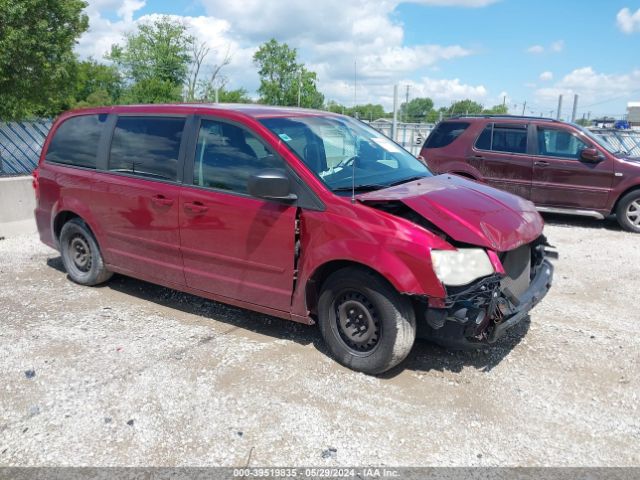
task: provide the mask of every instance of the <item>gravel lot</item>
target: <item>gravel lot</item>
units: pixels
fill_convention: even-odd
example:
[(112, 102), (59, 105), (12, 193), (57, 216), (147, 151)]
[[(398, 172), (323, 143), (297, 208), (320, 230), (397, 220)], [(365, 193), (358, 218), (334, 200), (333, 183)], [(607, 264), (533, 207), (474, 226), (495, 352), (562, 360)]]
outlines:
[(208, 301), (120, 276), (101, 288), (85, 288), (67, 281), (58, 253), (42, 245), (33, 234), (0, 241), (0, 465), (184, 466), (365, 465), (412, 466), (426, 465), (505, 466), (636, 466), (640, 465), (640, 236), (621, 232), (614, 223), (548, 217), (547, 237), (560, 251), (554, 288), (527, 321), (491, 350), (456, 354), (419, 341), (408, 360), (383, 377), (370, 377), (347, 370), (326, 357), (316, 327), (306, 327)]

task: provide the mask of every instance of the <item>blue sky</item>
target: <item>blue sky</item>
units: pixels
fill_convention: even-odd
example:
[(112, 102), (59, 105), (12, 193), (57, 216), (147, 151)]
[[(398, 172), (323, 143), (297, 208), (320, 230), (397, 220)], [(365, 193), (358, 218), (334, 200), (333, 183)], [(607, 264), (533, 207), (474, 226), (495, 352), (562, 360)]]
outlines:
[(549, 114), (556, 109), (558, 94), (564, 94), (564, 116), (569, 115), (574, 93), (580, 96), (578, 115), (624, 114), (627, 101), (640, 101), (640, 1), (514, 0), (324, 0), (315, 3), (304, 0), (194, 0), (186, 1), (148, 0), (90, 0), (89, 9), (91, 31), (81, 39), (78, 50), (81, 55), (100, 59), (110, 44), (120, 42), (124, 32), (133, 30), (137, 22), (148, 21), (156, 15), (169, 14), (188, 25), (195, 36), (211, 45), (214, 51), (207, 60), (211, 68), (229, 51), (233, 60), (224, 72), (228, 87), (243, 87), (253, 94), (259, 82), (250, 58), (259, 44), (273, 37), (298, 49), (302, 60), (319, 74), (321, 89), (327, 98), (349, 105), (354, 103), (353, 74), (356, 61), (358, 73), (356, 101), (381, 103), (390, 108), (394, 83), (400, 85), (402, 93), (410, 84), (410, 96), (432, 96), (438, 107), (468, 97), (487, 105), (499, 104), (505, 96), (512, 113), (522, 113), (523, 103), (527, 101), (526, 114)]

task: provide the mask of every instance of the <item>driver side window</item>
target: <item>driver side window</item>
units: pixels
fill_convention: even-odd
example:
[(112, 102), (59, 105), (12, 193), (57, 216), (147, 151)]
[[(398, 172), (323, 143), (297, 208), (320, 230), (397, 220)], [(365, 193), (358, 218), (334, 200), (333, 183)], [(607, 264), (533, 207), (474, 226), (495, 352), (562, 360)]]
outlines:
[(247, 194), (247, 185), (249, 177), (261, 170), (268, 168), (285, 168), (284, 162), (268, 150), (263, 142), (250, 132), (236, 125), (224, 122), (212, 120), (202, 120), (199, 131), (194, 161), (193, 184), (199, 186), (224, 190), (238, 193)]
[(575, 135), (567, 131), (542, 127), (538, 127), (538, 153), (541, 155), (580, 160), (581, 151), (588, 146)]

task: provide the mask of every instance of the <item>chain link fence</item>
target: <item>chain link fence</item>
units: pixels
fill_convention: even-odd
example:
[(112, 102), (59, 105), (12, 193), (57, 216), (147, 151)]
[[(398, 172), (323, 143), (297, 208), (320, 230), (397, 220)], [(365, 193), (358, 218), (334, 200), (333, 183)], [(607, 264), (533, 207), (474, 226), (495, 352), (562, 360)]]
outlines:
[(39, 120), (28, 122), (0, 122), (0, 176), (24, 175), (29, 174), (36, 168), (41, 151), (47, 134), (50, 129), (52, 124), (52, 120)]
[(418, 123), (397, 123), (397, 126), (395, 138), (392, 138), (392, 121), (378, 120), (368, 123), (374, 128), (386, 136), (390, 138), (417, 157), (418, 156), (424, 142), (436, 124)]

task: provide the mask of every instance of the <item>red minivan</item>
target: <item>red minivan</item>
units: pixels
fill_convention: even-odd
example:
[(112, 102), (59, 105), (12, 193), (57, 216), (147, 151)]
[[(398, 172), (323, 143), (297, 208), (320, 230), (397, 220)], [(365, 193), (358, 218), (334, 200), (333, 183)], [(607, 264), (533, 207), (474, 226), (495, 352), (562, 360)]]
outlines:
[(640, 233), (640, 159), (617, 149), (584, 127), (547, 118), (481, 115), (455, 117), (439, 123), (425, 142), (421, 154), (431, 171), (437, 173), (454, 173), (518, 195), (535, 203), (539, 211), (586, 216), (602, 219), (613, 213), (624, 230)]
[(434, 176), (420, 161), (376, 131), (352, 118), (318, 111), (247, 105), (149, 105), (108, 107), (68, 112), (54, 122), (33, 178), (37, 198), (36, 219), (42, 242), (59, 250), (70, 279), (86, 286), (105, 282), (115, 272), (226, 303), (308, 324), (318, 323), (329, 349), (340, 364), (371, 374), (382, 373), (402, 361), (412, 348), (417, 332), (441, 344), (465, 348), (494, 342), (509, 328), (521, 321), (550, 288), (553, 270), (548, 260), (542, 221), (533, 204), (513, 195), (452, 175)]

